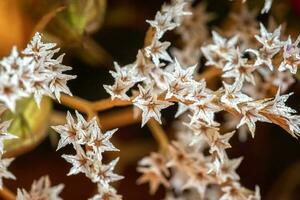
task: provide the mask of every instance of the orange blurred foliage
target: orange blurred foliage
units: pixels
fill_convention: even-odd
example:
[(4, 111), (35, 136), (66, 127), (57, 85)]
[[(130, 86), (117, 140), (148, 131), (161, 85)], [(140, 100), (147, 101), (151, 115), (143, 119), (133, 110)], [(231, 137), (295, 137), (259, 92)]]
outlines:
[(1, 0), (0, 3), (0, 56), (5, 56), (9, 53), (13, 45), (16, 45), (20, 50), (24, 47), (30, 37), (31, 31), (33, 28), (33, 24), (29, 18), (22, 12), (21, 5), (22, 1), (18, 0)]

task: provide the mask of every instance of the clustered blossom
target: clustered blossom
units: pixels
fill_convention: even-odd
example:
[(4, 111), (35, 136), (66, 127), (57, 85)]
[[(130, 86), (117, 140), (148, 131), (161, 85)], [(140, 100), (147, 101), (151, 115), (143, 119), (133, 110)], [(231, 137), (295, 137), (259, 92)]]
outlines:
[[(185, 127), (182, 133), (178, 132), (178, 140), (169, 145), (169, 152), (167, 155), (158, 153), (151, 153), (151, 155), (142, 159), (139, 163), (138, 171), (142, 173), (142, 176), (138, 179), (138, 183), (144, 183), (149, 182), (150, 186), (150, 192), (153, 193), (158, 189), (159, 185), (163, 185), (166, 188), (167, 192), (165, 200), (182, 199), (212, 199), (229, 200), (233, 199), (238, 200), (256, 200), (260, 199), (259, 188), (257, 187), (254, 193), (240, 185), (239, 180), (240, 178), (236, 171), (243, 158), (229, 159), (226, 153), (224, 152), (223, 162), (219, 163), (219, 167), (218, 171), (213, 171), (215, 159), (214, 154), (206, 156), (201, 149), (206, 147), (201, 142), (194, 145), (189, 145), (193, 140), (193, 132)], [(228, 140), (232, 135), (231, 133), (229, 137), (225, 133), (223, 141), (215, 142), (216, 145), (222, 145), (225, 147), (230, 147)]]
[(118, 151), (118, 149), (109, 141), (112, 136), (117, 130), (116, 129), (103, 133), (99, 128), (96, 117), (89, 121), (86, 121), (83, 116), (76, 111), (76, 121), (68, 111), (67, 116), (67, 123), (64, 125), (52, 126), (53, 129), (60, 134), (60, 140), (57, 149), (59, 149), (71, 143), (76, 151), (76, 155), (61, 155), (68, 162), (72, 164), (72, 167), (67, 175), (74, 175), (80, 173), (84, 173), (90, 180), (98, 185), (98, 194), (91, 198), (94, 200), (103, 200), (101, 199), (113, 200), (122, 199), (120, 195), (118, 195), (116, 191), (109, 183), (121, 180), (123, 177), (114, 173), (113, 171), (119, 159), (117, 158), (107, 164), (104, 164), (102, 158), (102, 154), (107, 151)]
[(40, 33), (36, 33), (28, 45), (23, 51), (19, 52), (16, 47), (13, 47), (10, 56), (3, 58), (0, 62), (0, 101), (4, 103), (10, 110), (14, 111), (16, 106), (16, 102), (21, 99), (33, 95), (37, 105), (39, 105), (43, 96), (49, 96), (58, 100), (60, 100), (60, 93), (65, 93), (69, 95), (72, 95), (69, 89), (66, 85), (67, 81), (76, 77), (76, 76), (64, 74), (65, 71), (71, 70), (71, 68), (62, 64), (64, 54), (57, 57), (55, 57), (59, 50), (54, 43), (43, 43), (42, 38)]
[[(135, 62), (121, 67), (117, 62), (114, 63), (115, 71), (109, 71), (115, 80), (113, 85), (104, 85), (105, 90), (111, 95), (112, 100), (117, 99), (130, 102), (142, 112), (142, 127), (152, 118), (162, 124), (161, 111), (177, 103), (178, 109), (175, 115), (178, 119), (174, 124), (177, 130), (175, 140), (169, 144), (166, 152), (158, 153), (154, 152), (140, 161), (137, 170), (142, 174), (137, 183), (150, 183), (150, 193), (155, 193), (161, 184), (166, 188), (166, 200), (184, 199), (261, 200), (259, 186), (252, 191), (242, 186), (236, 170), (243, 158), (229, 158), (226, 151), (231, 145), (229, 141), (239, 129), (248, 130), (254, 138), (257, 121), (278, 124), (294, 137), (300, 137), (300, 117), (295, 110), (287, 106), (286, 102), (291, 94), (283, 94), (293, 82), (293, 77), (300, 63), (299, 36), (294, 42), (291, 36), (282, 36), (281, 26), (271, 32), (261, 23), (259, 31), (254, 21), (252, 29), (257, 34), (251, 39), (256, 39), (256, 43), (249, 45), (249, 38), (233, 34), (229, 37), (224, 37), (216, 31), (212, 31), (212, 41), (207, 45), (209, 34), (206, 23), (212, 19), (212, 15), (206, 14), (204, 4), (193, 5), (191, 0), (173, 0), (168, 4), (164, 4), (153, 20), (146, 20), (151, 25), (145, 41), (145, 47), (139, 50)], [(0, 100), (4, 105), (0, 104), (0, 115), (6, 106), (13, 112), (19, 99), (33, 95), (38, 106), (44, 95), (60, 100), (60, 93), (72, 94), (66, 85), (67, 81), (76, 77), (62, 73), (72, 68), (62, 64), (63, 55), (54, 57), (59, 50), (54, 43), (43, 43), (38, 32), (25, 49), (20, 53), (14, 46), (10, 55), (0, 61)], [(72, 165), (68, 175), (82, 173), (98, 186), (98, 193), (90, 200), (118, 200), (122, 198), (110, 184), (124, 178), (113, 172), (119, 158), (103, 164), (103, 152), (119, 150), (109, 141), (117, 129), (103, 133), (99, 127), (96, 117), (88, 121), (76, 111), (76, 119), (68, 111), (65, 125), (52, 126), (54, 130), (60, 134), (60, 138), (57, 149), (72, 145), (76, 153), (72, 155), (61, 155), (64, 159)], [(23, 189), (18, 189), (17, 200), (60, 199), (59, 194), (63, 188), (62, 184), (52, 187), (48, 177), (44, 177), (34, 182), (29, 193)], [(222, 84), (218, 89), (211, 89), (205, 77), (198, 73), (198, 68), (215, 71)], [(170, 49), (171, 43), (163, 40), (164, 34), (172, 29), (180, 36), (183, 46)], [(10, 122), (0, 122), (0, 158), (4, 152), (3, 140), (16, 138), (7, 132)], [(0, 187), (2, 187), (2, 178), (16, 178), (6, 169), (13, 159), (0, 159)], [(215, 115), (223, 110), (232, 117), (225, 117), (226, 121), (231, 121), (229, 131), (223, 129), (221, 122), (217, 121)], [(266, 0), (262, 13), (268, 12), (271, 8), (272, 0)], [(201, 58), (205, 59), (204, 66), (196, 65)], [(137, 86), (137, 90), (132, 89)]]
[[(214, 199), (231, 200), (236, 199), (255, 200), (260, 198), (258, 186), (254, 192), (241, 186), (236, 170), (242, 159), (230, 159), (225, 150), (231, 147), (229, 141), (235, 134), (237, 129), (245, 131), (245, 126), (254, 138), (257, 121), (278, 124), (294, 137), (300, 137), (300, 116), (296, 115), (296, 111), (287, 106), (286, 102), (290, 94), (280, 94), (286, 91), (293, 82), (293, 74), (295, 74), (300, 63), (299, 52), (299, 37), (294, 42), (290, 36), (282, 37), (280, 27), (271, 32), (261, 23), (259, 31), (255, 22), (251, 28), (256, 35), (252, 35), (252, 45), (247, 46), (251, 41), (248, 37), (241, 37), (232, 32), (230, 37), (224, 37), (216, 31), (212, 31), (212, 43), (208, 44), (198, 37), (197, 42), (190, 38), (190, 43), (186, 41), (186, 32), (182, 31), (181, 25), (187, 25), (187, 21), (192, 19), (190, 11), (196, 11), (190, 1), (177, 0), (163, 6), (154, 19), (146, 21), (151, 25), (147, 36), (145, 47), (139, 50), (135, 62), (123, 67), (115, 67), (116, 71), (111, 73), (115, 79), (115, 83), (111, 86), (103, 86), (113, 99), (117, 98), (123, 100), (130, 101), (142, 111), (142, 127), (151, 117), (161, 123), (161, 110), (178, 102), (178, 110), (175, 117), (180, 117), (179, 122), (187, 127), (180, 134), (179, 138), (171, 144), (168, 151), (165, 155), (154, 153), (140, 161), (138, 171), (143, 174), (137, 183), (150, 182), (150, 193), (155, 192), (161, 183), (169, 191), (165, 199), (175, 199), (173, 195), (188, 199)], [(222, 81), (222, 85), (218, 90), (213, 90), (208, 87), (207, 80), (203, 79), (197, 72), (197, 62), (203, 57), (206, 61), (203, 67), (207, 70), (213, 70)], [(171, 46), (171, 42), (161, 41), (164, 32), (176, 29), (181, 36), (183, 46), (175, 49), (172, 55), (168, 50)], [(226, 133), (214, 116), (222, 110), (228, 113), (233, 117), (226, 117), (227, 120), (235, 119), (236, 124), (231, 123), (230, 131)], [(266, 1), (263, 13), (270, 9), (272, 1)], [(198, 49), (195, 54), (187, 53), (186, 48), (193, 49)], [(129, 92), (136, 84), (138, 87), (138, 91), (133, 90), (130, 97)], [(209, 149), (209, 155), (204, 154), (205, 147)], [(198, 28), (191, 31), (202, 30)], [(205, 9), (199, 9), (202, 13)]]
[[(171, 57), (167, 50), (171, 43), (166, 41), (160, 41), (166, 31), (172, 30), (179, 26), (182, 21), (184, 16), (189, 16), (192, 12), (185, 11), (185, 7), (192, 2), (178, 1), (173, 1), (172, 4), (164, 4), (161, 11), (158, 12), (154, 20), (148, 20), (147, 22), (151, 25), (153, 33), (152, 34), (151, 40), (146, 47), (138, 51), (137, 58), (134, 63), (121, 67), (117, 64), (115, 64), (115, 71), (110, 72), (115, 79), (114, 85), (104, 85), (105, 90), (111, 95), (112, 99), (118, 98), (124, 100), (132, 100), (135, 106), (136, 106), (142, 110), (143, 119), (142, 126), (152, 117), (161, 123), (161, 116), (160, 111), (172, 105), (172, 103), (160, 100), (161, 95), (163, 94), (164, 90), (168, 89), (171, 96), (171, 90), (175, 90), (180, 89), (181, 86), (176, 83), (175, 79), (180, 77), (173, 77), (173, 67), (179, 74), (176, 76), (182, 76), (187, 75), (185, 85), (193, 83), (187, 83), (187, 82), (195, 67), (186, 72), (190, 74), (180, 74), (185, 72), (181, 70), (180, 65), (177, 60), (173, 66), (174, 61)], [(135, 86), (139, 82), (139, 94), (133, 99), (129, 98), (127, 94), (131, 88)], [(164, 73), (169, 69), (169, 74)], [(171, 65), (166, 66), (167, 62)], [(185, 88), (185, 92), (187, 92), (187, 88)], [(171, 81), (173, 85), (170, 85)]]
[(59, 197), (59, 192), (60, 194), (64, 187), (64, 186), (65, 185), (61, 184), (54, 186), (51, 187), (51, 183), (49, 177), (47, 176), (43, 176), (38, 180), (33, 182), (32, 186), (31, 184), (31, 189), (28, 193), (25, 189), (18, 189), (17, 194), (16, 200), (42, 200), (40, 199), (49, 200), (61, 200), (63, 199)]

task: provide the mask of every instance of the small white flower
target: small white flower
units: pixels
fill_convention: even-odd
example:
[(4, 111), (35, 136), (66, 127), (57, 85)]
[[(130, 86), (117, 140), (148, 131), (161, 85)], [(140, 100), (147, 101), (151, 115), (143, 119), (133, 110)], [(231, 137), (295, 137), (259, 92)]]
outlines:
[(128, 85), (118, 79), (117, 79), (113, 85), (112, 86), (108, 85), (103, 85), (103, 86), (106, 91), (106, 92), (110, 94), (112, 99), (113, 100), (117, 98), (125, 100), (129, 100), (129, 96), (126, 94), (128, 91), (132, 86), (132, 84)]
[(156, 29), (157, 38), (161, 38), (166, 31), (174, 29), (178, 24), (172, 22), (172, 17), (168, 12), (163, 14), (162, 13), (158, 11), (156, 14), (155, 19), (153, 20), (146, 20), (150, 25)]
[(268, 32), (264, 25), (261, 22), (260, 25), (260, 35), (255, 35), (255, 37), (259, 43), (260, 42), (263, 46), (263, 47), (268, 49), (268, 50), (272, 49), (276, 49), (281, 48), (283, 44), (280, 39), (281, 30), (281, 26), (280, 25), (277, 29), (276, 28), (272, 34), (272, 32)]
[(96, 176), (94, 179), (94, 181), (98, 182), (102, 185), (105, 186), (112, 182), (115, 182), (120, 180), (124, 178), (124, 177), (114, 173), (113, 171), (116, 165), (119, 160), (119, 158), (116, 158), (108, 164), (102, 164), (100, 165)]
[(230, 85), (224, 82), (223, 81), (223, 85), (225, 90), (225, 94), (222, 95), (220, 99), (222, 103), (224, 103), (226, 106), (231, 107), (240, 112), (238, 105), (239, 104), (243, 102), (252, 101), (253, 99), (245, 94), (244, 95), (241, 91), (242, 85), (243, 84), (237, 83)]
[(32, 186), (31, 184), (31, 189), (28, 193), (26, 190), (22, 189), (18, 189), (17, 194), (17, 200), (39, 200), (43, 199), (52, 200), (63, 200), (59, 196), (65, 185), (61, 184), (55, 186), (51, 186), (51, 184), (50, 180), (48, 176), (43, 176), (38, 180), (33, 182)]
[(269, 122), (271, 121), (259, 113), (262, 106), (260, 101), (251, 101), (253, 102), (248, 102), (244, 104), (241, 104), (240, 111), (241, 109), (242, 118), (237, 126), (237, 128), (238, 128), (245, 124), (247, 125), (251, 133), (252, 137), (254, 137), (256, 127), (255, 123), (258, 121), (265, 122)]
[[(154, 117), (153, 118), (160, 123), (162, 123), (161, 120), (161, 110), (173, 105), (173, 103), (166, 101), (158, 100), (156, 94), (153, 94), (151, 90), (152, 90), (152, 88), (148, 88), (145, 92), (144, 88), (140, 87), (139, 86), (140, 91), (140, 95), (136, 97), (133, 101), (133, 104), (142, 110), (142, 126), (144, 126), (150, 118)], [(145, 94), (151, 94), (151, 96), (149, 96), (147, 95), (145, 99)]]
[(74, 175), (79, 173), (83, 173), (88, 174), (89, 166), (91, 166), (93, 164), (93, 160), (86, 155), (86, 154), (80, 145), (74, 145), (74, 147), (76, 151), (76, 155), (62, 155), (63, 158), (68, 162), (72, 164), (72, 166), (68, 174), (66, 175)]
[(285, 42), (283, 50), (283, 60), (280, 65), (278, 69), (280, 71), (290, 70), (291, 73), (295, 74), (297, 73), (297, 69), (300, 64), (300, 50), (298, 47), (300, 41), (300, 37), (299, 35), (297, 39), (293, 44), (290, 36), (286, 42)]
[(166, 96), (167, 99), (172, 97), (174, 96), (180, 100), (184, 100), (185, 96), (187, 96), (195, 83), (194, 84), (193, 76), (196, 66), (197, 65), (190, 66), (185, 69), (184, 70), (178, 62), (176, 58), (175, 57), (175, 62), (174, 64), (175, 68), (173, 72), (166, 73), (167, 78), (168, 76), (168, 81), (169, 85), (168, 90)]
[(67, 145), (68, 144), (75, 144), (79, 142), (82, 138), (84, 134), (83, 130), (80, 129), (73, 118), (70, 112), (68, 110), (67, 114), (67, 118), (66, 116), (67, 123), (64, 125), (52, 126), (51, 128), (53, 129), (60, 134), (60, 139), (57, 148), (57, 150)]
[(145, 47), (145, 52), (147, 57), (151, 58), (153, 62), (156, 66), (159, 66), (160, 62), (160, 59), (170, 62), (174, 62), (173, 61), (169, 54), (168, 55), (167, 49), (170, 45), (172, 43), (168, 42), (161, 42), (156, 38), (154, 37), (151, 44), (149, 46)]
[[(102, 153), (106, 151), (120, 151), (108, 140), (110, 140), (112, 136), (118, 129), (115, 129), (107, 132), (103, 134), (100, 129), (96, 129), (94, 128), (91, 132), (90, 139), (87, 143), (87, 145), (93, 149), (93, 154), (97, 156), (101, 156)], [(100, 157), (99, 157), (100, 159), (102, 158)]]

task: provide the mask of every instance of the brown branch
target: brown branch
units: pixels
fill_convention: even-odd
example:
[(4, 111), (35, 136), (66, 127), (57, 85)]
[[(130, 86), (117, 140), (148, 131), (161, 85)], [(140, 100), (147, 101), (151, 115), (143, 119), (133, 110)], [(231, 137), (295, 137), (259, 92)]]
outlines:
[(63, 105), (87, 114), (88, 115), (93, 113), (93, 110), (91, 109), (90, 102), (86, 100), (79, 97), (62, 94), (60, 99), (60, 103)]
[[(110, 129), (123, 127), (128, 125), (135, 124), (141, 121), (141, 116), (134, 116), (133, 109), (131, 108), (126, 108), (117, 111), (113, 111), (108, 113), (104, 113), (99, 119), (102, 129), (106, 130), (110, 130)], [(50, 117), (50, 125), (55, 125), (67, 123), (66, 122), (65, 114), (62, 112), (53, 112)]]
[(128, 125), (135, 124), (141, 121), (141, 116), (134, 116), (134, 113), (132, 108), (126, 108), (120, 110), (111, 112), (106, 114), (103, 114), (100, 119), (100, 122), (104, 130), (109, 130), (115, 128), (120, 128)]

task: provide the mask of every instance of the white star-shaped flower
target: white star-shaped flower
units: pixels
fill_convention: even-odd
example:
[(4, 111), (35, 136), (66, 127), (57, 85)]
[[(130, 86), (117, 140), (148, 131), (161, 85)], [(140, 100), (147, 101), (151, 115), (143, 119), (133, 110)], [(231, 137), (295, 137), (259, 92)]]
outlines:
[(160, 59), (170, 62), (173, 62), (172, 58), (170, 56), (167, 51), (168, 46), (169, 47), (171, 43), (169, 42), (160, 42), (158, 39), (154, 37), (151, 44), (144, 49), (147, 57), (151, 58), (153, 62), (156, 66), (159, 66), (160, 63)]
[(283, 60), (280, 65), (278, 69), (280, 71), (290, 70), (291, 73), (296, 74), (297, 72), (298, 67), (300, 64), (300, 50), (298, 46), (300, 41), (300, 37), (299, 35), (297, 39), (293, 44), (290, 36), (286, 42), (285, 42), (283, 50)]
[(253, 99), (247, 95), (242, 93), (241, 91), (242, 87), (242, 84), (237, 82), (237, 83), (230, 85), (224, 82), (223, 81), (224, 90), (225, 88), (225, 93), (221, 96), (220, 101), (226, 105), (226, 106), (231, 107), (240, 112), (238, 105), (239, 104), (243, 102), (245, 102), (252, 101)]
[(81, 143), (81, 139), (83, 138), (85, 134), (83, 130), (78, 127), (78, 125), (73, 118), (70, 112), (68, 110), (67, 114), (67, 118), (66, 116), (67, 123), (64, 125), (52, 126), (51, 128), (55, 130), (56, 132), (60, 134), (60, 139), (57, 148), (57, 150), (67, 145), (67, 144), (71, 144), (75, 145), (77, 143)]
[(160, 123), (161, 123), (161, 110), (173, 105), (173, 103), (166, 101), (158, 100), (156, 94), (152, 92), (152, 87), (144, 88), (140, 86), (139, 85), (139, 90), (140, 94), (133, 100), (133, 104), (142, 110), (142, 127), (146, 124), (149, 119), (153, 118)]
[(155, 19), (153, 20), (146, 20), (150, 25), (156, 29), (157, 38), (161, 38), (166, 31), (174, 29), (178, 24), (172, 22), (172, 16), (167, 12), (163, 14), (159, 11), (156, 14)]

